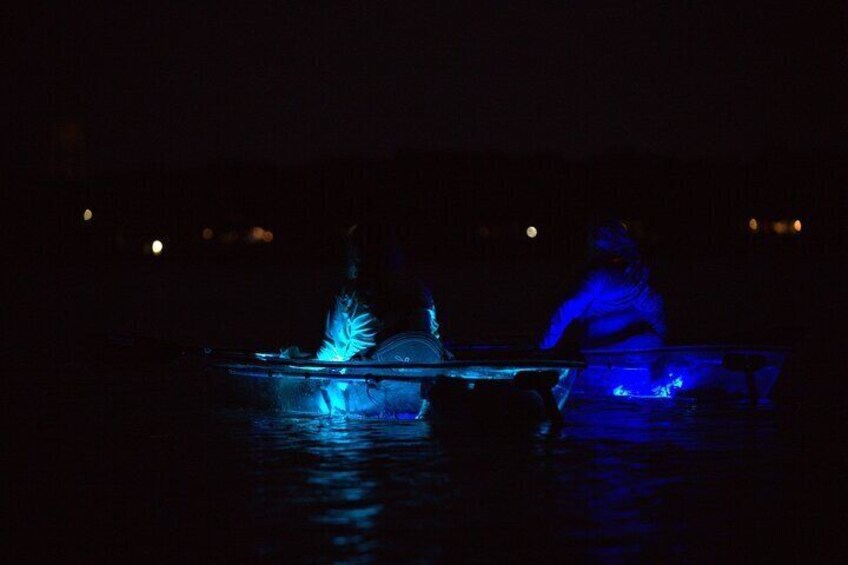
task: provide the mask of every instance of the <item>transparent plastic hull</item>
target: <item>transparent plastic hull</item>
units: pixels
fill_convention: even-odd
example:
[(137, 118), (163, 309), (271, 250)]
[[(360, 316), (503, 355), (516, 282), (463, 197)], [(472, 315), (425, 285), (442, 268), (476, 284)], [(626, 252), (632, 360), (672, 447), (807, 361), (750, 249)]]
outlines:
[[(385, 418), (450, 417), (491, 413), (531, 419), (546, 418), (545, 393), (549, 392), (558, 411), (564, 410), (579, 366), (572, 362), (530, 363), (522, 365), (449, 363), (433, 365), (397, 365), (277, 363), (271, 362), (249, 363), (221, 363), (214, 373), (227, 402), (273, 409), (290, 413), (324, 415), (338, 414)], [(544, 378), (543, 385), (533, 384)]]
[(721, 346), (687, 346), (645, 350), (616, 351), (612, 350), (583, 350), (586, 365), (577, 380), (574, 391), (581, 394), (667, 398), (677, 396), (704, 397), (749, 397), (757, 398), (769, 396), (781, 372), (788, 353), (787, 350), (774, 348), (752, 348)]

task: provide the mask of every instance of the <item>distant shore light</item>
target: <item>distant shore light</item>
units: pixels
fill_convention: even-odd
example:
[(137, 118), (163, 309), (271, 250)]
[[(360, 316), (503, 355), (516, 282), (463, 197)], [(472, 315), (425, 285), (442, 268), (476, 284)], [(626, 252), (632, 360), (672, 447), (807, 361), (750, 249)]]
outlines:
[(87, 222), (91, 220), (93, 217), (93, 213), (91, 209), (86, 208), (83, 213), (83, 220)]
[(151, 245), (151, 251), (152, 251), (154, 255), (159, 255), (163, 252), (164, 247), (163, 243), (159, 240), (154, 240)]
[(262, 240), (267, 243), (269, 243), (274, 240), (273, 239), (274, 235), (271, 231), (265, 230), (262, 235)]
[(214, 231), (210, 228), (207, 227), (202, 230), (202, 238), (205, 240), (211, 240), (214, 236)]
[(793, 229), (796, 233), (801, 232), (802, 228), (802, 222), (798, 219), (796, 219), (793, 223)]
[(526, 236), (532, 239), (537, 237), (538, 233), (538, 232), (537, 228), (533, 226), (530, 226), (526, 228)]
[(775, 221), (772, 226), (775, 233), (780, 234), (784, 234), (788, 231), (788, 227), (787, 222), (783, 221)]
[(255, 242), (262, 240), (265, 232), (263, 228), (259, 226), (256, 226), (251, 229), (249, 236), (250, 241)]
[(754, 232), (758, 231), (759, 226), (758, 222), (756, 218), (751, 218), (748, 223), (749, 229)]

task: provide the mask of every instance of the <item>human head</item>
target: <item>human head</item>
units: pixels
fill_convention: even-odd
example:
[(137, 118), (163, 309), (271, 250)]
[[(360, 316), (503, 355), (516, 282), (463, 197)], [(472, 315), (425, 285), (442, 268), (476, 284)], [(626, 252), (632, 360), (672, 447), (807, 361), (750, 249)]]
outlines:
[(402, 270), (405, 266), (405, 259), (401, 244), (397, 236), (397, 230), (391, 225), (384, 222), (364, 221), (353, 225), (347, 230), (345, 239), (347, 256), (347, 278), (351, 280), (356, 279), (377, 277), (386, 272)]
[(602, 260), (615, 259), (636, 260), (639, 256), (636, 243), (629, 233), (629, 228), (625, 222), (618, 220), (606, 220), (595, 224), (589, 231), (587, 239), (588, 252), (591, 257)]

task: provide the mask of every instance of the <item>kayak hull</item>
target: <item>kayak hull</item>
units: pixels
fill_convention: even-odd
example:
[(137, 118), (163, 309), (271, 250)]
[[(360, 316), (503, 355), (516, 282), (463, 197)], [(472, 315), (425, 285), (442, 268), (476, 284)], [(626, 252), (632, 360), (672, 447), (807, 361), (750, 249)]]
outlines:
[(450, 364), (412, 365), (406, 368), (350, 363), (340, 369), (326, 365), (306, 367), (302, 364), (226, 362), (213, 365), (212, 374), (222, 398), (228, 404), (277, 410), (285, 413), (317, 415), (351, 415), (367, 417), (404, 419), (421, 418), (471, 418), (504, 417), (535, 421), (550, 418), (554, 405), (558, 416), (562, 414), (580, 366), (569, 361), (550, 364), (508, 365), (504, 363), (468, 366), (458, 363)]
[(670, 347), (648, 350), (583, 350), (586, 365), (575, 385), (575, 394), (647, 397), (661, 397), (732, 398), (736, 397), (761, 398), (769, 396), (782, 371), (788, 353), (786, 349), (771, 348), (712, 346), (689, 346), (685, 347)]

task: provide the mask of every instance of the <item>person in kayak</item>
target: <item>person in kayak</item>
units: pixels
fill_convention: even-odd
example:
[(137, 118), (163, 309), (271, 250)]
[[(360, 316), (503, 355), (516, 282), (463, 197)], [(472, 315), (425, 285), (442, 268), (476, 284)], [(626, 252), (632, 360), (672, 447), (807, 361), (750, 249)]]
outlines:
[(635, 242), (630, 236), (626, 225), (620, 222), (606, 222), (592, 229), (588, 238), (589, 268), (576, 290), (567, 297), (554, 314), (539, 346), (543, 351), (557, 347), (566, 332), (574, 332), (581, 348), (649, 349), (662, 346), (666, 330), (662, 297), (649, 285), (649, 271), (642, 261)]
[(354, 359), (364, 359), (382, 362), (425, 362), (442, 360), (446, 354), (441, 344), (434, 300), (429, 290), (407, 267), (401, 245), (386, 225), (363, 224), (353, 226), (348, 232), (346, 240), (347, 254), (346, 283), (336, 296), (327, 314), (323, 342), (316, 354), (316, 359), (323, 361), (348, 361)]

